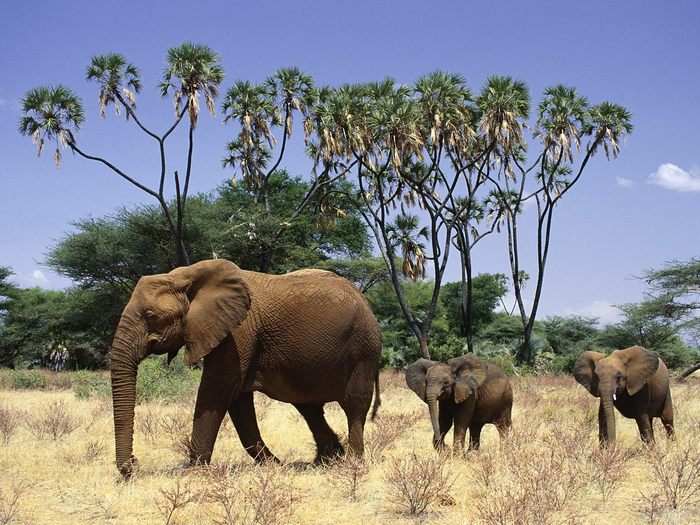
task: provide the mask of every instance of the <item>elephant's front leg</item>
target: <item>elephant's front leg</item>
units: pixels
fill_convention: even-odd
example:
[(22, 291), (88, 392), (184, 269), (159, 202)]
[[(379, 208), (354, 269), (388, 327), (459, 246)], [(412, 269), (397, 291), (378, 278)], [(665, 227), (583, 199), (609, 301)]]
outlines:
[(454, 409), (452, 401), (439, 401), (439, 410), (438, 419), (440, 434), (440, 440), (433, 443), (434, 448), (440, 451), (446, 449), (445, 441), (445, 437), (452, 427), (454, 414)]
[(471, 422), (475, 405), (474, 399), (470, 397), (462, 403), (456, 406), (454, 412), (454, 433), (453, 444), (454, 452), (460, 454), (464, 454), (466, 436), (466, 432)]
[(233, 398), (237, 395), (241, 384), (241, 366), (240, 359), (230, 334), (214, 349), (204, 359), (203, 373), (198, 391), (194, 414), (192, 433), (189, 446), (190, 464), (209, 463), (220, 426)]
[(642, 414), (636, 418), (636, 420), (641, 438), (644, 443), (654, 445), (654, 439), (652, 421), (648, 414)]
[(280, 463), (279, 459), (268, 449), (262, 439), (257, 422), (254, 404), (253, 392), (246, 392), (239, 395), (237, 399), (232, 402), (229, 408), (229, 414), (243, 446), (248, 454), (258, 463), (269, 461)]

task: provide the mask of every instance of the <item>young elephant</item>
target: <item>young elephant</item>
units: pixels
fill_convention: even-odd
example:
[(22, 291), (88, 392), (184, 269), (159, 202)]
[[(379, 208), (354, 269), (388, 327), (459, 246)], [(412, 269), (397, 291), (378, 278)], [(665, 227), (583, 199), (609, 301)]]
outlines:
[(662, 360), (640, 345), (622, 350), (615, 350), (608, 356), (599, 352), (585, 351), (576, 362), (574, 368), (574, 378), (594, 396), (600, 398), (599, 417), (599, 437), (601, 444), (614, 444), (616, 435), (613, 405), (624, 417), (636, 419), (642, 440), (650, 444), (654, 441), (652, 420), (655, 416), (660, 418), (670, 438), (673, 434), (673, 412), (668, 370)]
[(501, 369), (478, 359), (475, 355), (469, 354), (448, 360), (447, 364), (424, 359), (420, 359), (408, 367), (405, 374), (407, 384), (420, 398), (428, 404), (434, 432), (433, 444), (436, 449), (444, 447), (444, 438), (454, 422), (454, 434), (453, 445), (458, 451), (463, 451), (467, 427), (470, 432), (469, 450), (479, 448), (481, 430), (484, 425), (490, 423), (495, 424), (501, 436), (511, 425), (511, 413), (513, 397), (511, 386), (507, 377)]

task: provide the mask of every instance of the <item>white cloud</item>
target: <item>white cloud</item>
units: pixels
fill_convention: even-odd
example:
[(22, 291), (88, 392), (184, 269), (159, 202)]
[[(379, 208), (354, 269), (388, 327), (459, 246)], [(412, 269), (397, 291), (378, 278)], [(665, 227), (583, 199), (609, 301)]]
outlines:
[(579, 308), (569, 308), (565, 310), (565, 315), (577, 315), (587, 317), (593, 317), (598, 319), (599, 325), (604, 325), (616, 323), (621, 319), (621, 314), (620, 310), (607, 300), (596, 300), (589, 304)]
[(48, 287), (50, 283), (49, 280), (42, 270), (36, 269), (28, 273), (17, 272), (12, 276), (14, 281), (21, 287)]
[(625, 188), (630, 188), (634, 186), (635, 184), (633, 180), (617, 176), (616, 177), (616, 183), (618, 187)]
[(40, 284), (44, 284), (48, 282), (48, 280), (45, 275), (42, 271), (37, 269), (37, 270), (32, 271), (31, 275), (33, 280)]
[(700, 191), (700, 170), (696, 169), (687, 171), (672, 163), (666, 163), (659, 166), (658, 170), (647, 177), (650, 184), (657, 185), (670, 190), (685, 192), (696, 192)]

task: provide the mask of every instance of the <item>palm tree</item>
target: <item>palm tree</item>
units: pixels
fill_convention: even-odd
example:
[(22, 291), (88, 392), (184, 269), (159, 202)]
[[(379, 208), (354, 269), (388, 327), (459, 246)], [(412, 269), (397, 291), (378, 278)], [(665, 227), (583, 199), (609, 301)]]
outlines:
[(482, 113), (480, 127), (489, 144), (494, 142), (504, 157), (525, 146), (522, 120), (528, 118), (530, 109), (530, 97), (528, 88), (524, 82), (514, 80), (508, 76), (493, 76), (488, 78), (486, 84), (477, 100), (477, 104)]
[(172, 89), (173, 93), (173, 102), (176, 114), (179, 114), (183, 98), (188, 109), (191, 128), (195, 129), (199, 112), (199, 97), (203, 93), (207, 107), (214, 117), (216, 113), (214, 102), (218, 97), (219, 87), (224, 77), (224, 71), (219, 62), (219, 55), (207, 46), (187, 42), (169, 49), (167, 55), (168, 67), (164, 70), (163, 79), (159, 86), (163, 97), (167, 96)]
[(56, 167), (60, 168), (61, 158), (61, 149), (75, 145), (75, 134), (83, 123), (85, 118), (81, 99), (71, 90), (59, 84), (54, 87), (40, 87), (28, 91), (21, 102), (24, 115), (20, 120), (18, 127), (20, 134), (32, 137), (33, 142), (37, 145), (37, 154), (40, 156), (47, 142), (55, 142), (56, 146), (54, 156)]
[[(285, 154), (287, 142), (292, 133), (294, 113), (298, 111), (307, 117), (310, 105), (314, 102), (313, 78), (296, 68), (282, 68), (259, 85), (246, 81), (236, 82), (227, 92), (222, 105), (225, 123), (236, 122), (240, 128), (237, 138), (227, 144), (227, 155), (223, 161), (224, 166), (239, 167), (244, 181), (253, 191), (255, 204), (262, 200), (264, 212), (272, 232), (272, 245), (286, 228), (280, 225), (273, 225), (272, 211), (270, 207), (269, 182), (270, 178), (280, 165)], [(270, 167), (273, 151), (277, 144), (273, 129), (279, 126), (283, 127), (281, 145), (275, 159)], [(262, 254), (259, 269), (264, 272), (268, 270), (271, 263), (272, 251), (267, 248)], [(295, 210), (294, 216), (298, 215), (311, 200), (308, 194)], [(312, 195), (318, 187), (314, 184), (309, 191)]]
[(560, 85), (545, 89), (543, 101), (538, 105), (538, 112), (537, 129), (534, 136), (541, 138), (543, 146), (552, 161), (557, 162), (557, 158), (562, 158), (569, 162), (573, 162), (573, 153), (572, 146), (575, 146), (576, 152), (580, 151), (580, 141), (581, 133), (585, 131), (586, 120), (588, 116), (588, 102), (586, 98), (579, 95), (574, 88)]
[[(215, 114), (214, 101), (218, 95), (218, 88), (224, 76), (217, 54), (205, 46), (186, 43), (168, 50), (168, 65), (163, 74), (163, 80), (159, 87), (164, 97), (172, 90), (176, 113), (175, 122), (160, 136), (146, 127), (136, 115), (135, 95), (141, 90), (140, 72), (136, 66), (128, 62), (123, 55), (116, 53), (94, 56), (87, 68), (86, 78), (99, 84), (100, 115), (104, 117), (106, 108), (112, 103), (118, 115), (124, 107), (127, 119), (132, 119), (141, 130), (157, 142), (160, 159), (160, 180), (157, 188), (150, 188), (104, 158), (86, 153), (76, 143), (75, 134), (84, 120), (82, 101), (70, 90), (62, 86), (37, 88), (27, 92), (22, 102), (24, 115), (19, 121), (19, 132), (24, 135), (31, 135), (41, 153), (47, 141), (56, 140), (55, 160), (58, 168), (61, 160), (61, 147), (70, 147), (73, 152), (89, 160), (99, 162), (130, 183), (156, 199), (161, 207), (175, 241), (177, 265), (189, 265), (189, 258), (184, 242), (184, 218), (192, 167), (193, 147), (193, 135), (199, 109), (199, 97), (203, 93), (208, 109)], [(172, 212), (164, 194), (166, 175), (166, 161), (165, 142), (183, 119), (187, 112), (190, 118), (186, 171), (184, 184), (180, 184), (178, 172), (174, 172), (176, 213)]]
[(423, 138), (425, 143), (430, 146), (435, 155), (438, 147), (451, 148), (464, 153), (469, 150), (476, 133), (473, 127), (473, 116), (476, 110), (472, 105), (472, 95), (462, 76), (458, 74), (451, 74), (437, 71), (419, 78), (414, 87), (414, 91), (417, 95), (417, 100), (421, 108), (426, 126), (427, 136)]
[(401, 251), (403, 263), (402, 266), (402, 271), (404, 275), (414, 282), (425, 275), (425, 246), (419, 239), (428, 239), (428, 228), (424, 226), (419, 228), (419, 220), (418, 216), (414, 215), (401, 214), (396, 217), (394, 221), (387, 230), (389, 233), (391, 241), (393, 247)]
[(87, 81), (97, 81), (100, 85), (99, 99), (100, 105), (100, 114), (104, 119), (106, 106), (114, 103), (116, 115), (120, 114), (122, 105), (127, 108), (126, 115), (127, 120), (132, 112), (128, 109), (135, 109), (135, 94), (140, 92), (142, 86), (139, 69), (134, 65), (128, 62), (123, 55), (116, 53), (94, 56), (87, 70), (86, 77)]
[(628, 110), (620, 105), (607, 102), (604, 102), (590, 108), (589, 115), (590, 127), (586, 131), (593, 135), (593, 140), (589, 147), (590, 151), (595, 154), (598, 148), (602, 143), (607, 159), (616, 158), (620, 151), (621, 144), (624, 140), (633, 130), (633, 126), (631, 122), (632, 116)]

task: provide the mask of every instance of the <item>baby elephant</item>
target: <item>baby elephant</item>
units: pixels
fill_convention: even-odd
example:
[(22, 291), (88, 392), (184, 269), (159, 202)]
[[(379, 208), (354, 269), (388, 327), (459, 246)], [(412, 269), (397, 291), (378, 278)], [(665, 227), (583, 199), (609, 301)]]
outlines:
[(599, 437), (601, 444), (613, 444), (616, 438), (614, 407), (625, 417), (636, 420), (642, 440), (652, 444), (654, 440), (652, 421), (654, 417), (660, 417), (669, 437), (673, 437), (673, 412), (668, 370), (662, 360), (640, 345), (622, 350), (615, 350), (608, 356), (599, 352), (585, 351), (574, 364), (574, 378), (594, 396), (600, 398), (599, 415)]
[(434, 433), (433, 444), (436, 449), (444, 448), (444, 438), (454, 422), (454, 435), (453, 444), (456, 450), (463, 452), (466, 430), (470, 431), (469, 449), (479, 448), (481, 430), (484, 425), (490, 423), (495, 424), (501, 436), (510, 428), (513, 396), (511, 386), (507, 377), (501, 369), (478, 359), (474, 354), (470, 353), (463, 356), (448, 360), (447, 364), (424, 359), (420, 359), (408, 367), (405, 374), (407, 385), (428, 405)]

